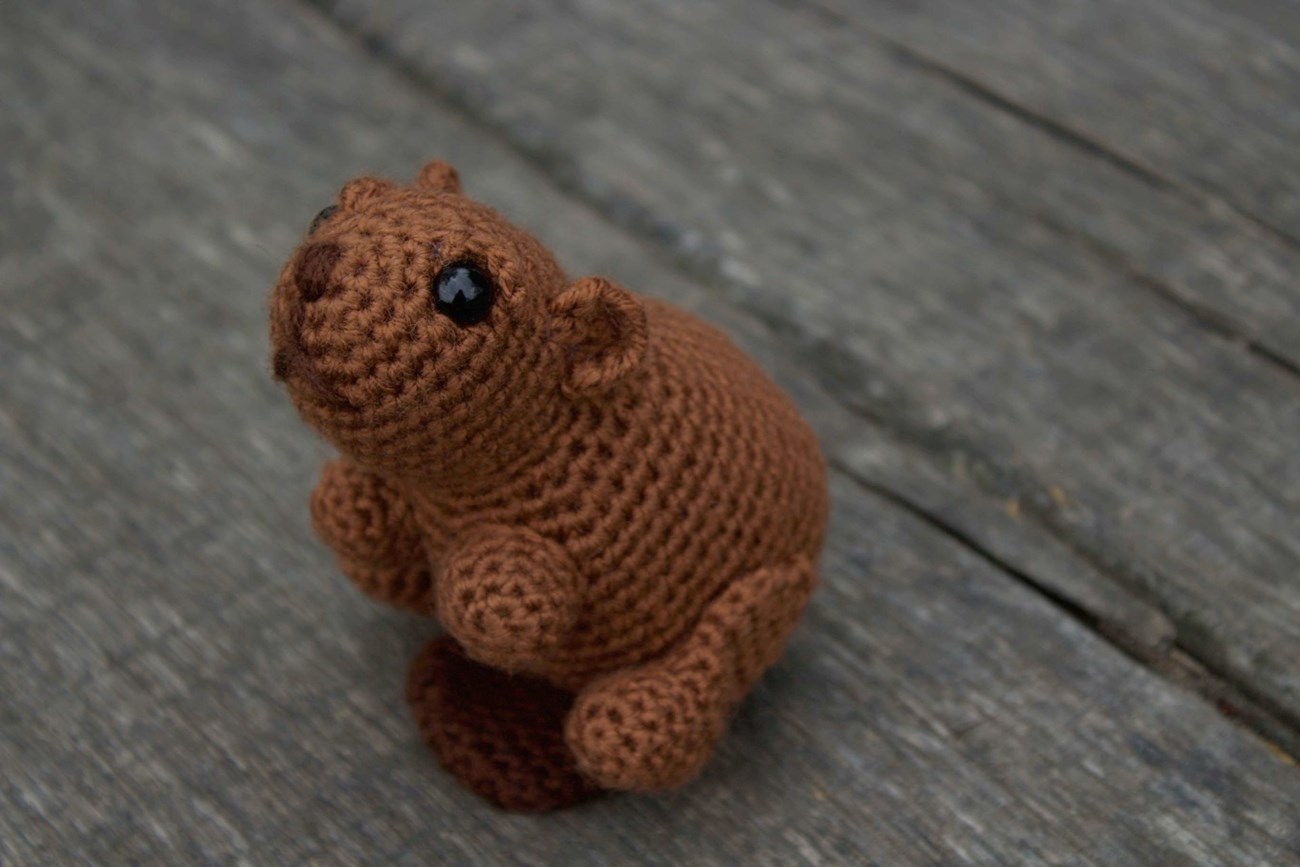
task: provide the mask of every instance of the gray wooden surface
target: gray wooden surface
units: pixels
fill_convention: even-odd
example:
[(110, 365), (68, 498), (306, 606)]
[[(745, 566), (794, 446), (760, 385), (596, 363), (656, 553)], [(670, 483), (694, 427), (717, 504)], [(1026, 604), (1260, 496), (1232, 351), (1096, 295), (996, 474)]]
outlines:
[[(0, 863), (877, 864), (1300, 864), (1300, 310), (1299, 13), (1283, 2), (1026, 3), (757, 2), (326, 3), (245, 0), (182, 5), (60, 2), (0, 5), (0, 310)], [(301, 426), (266, 371), (265, 293), (304, 225), (346, 178), (368, 170), (403, 178), (434, 154), (457, 163), (471, 191), (537, 231), (575, 273), (597, 271), (691, 308), (727, 329), (791, 391), (817, 426), (833, 465), (834, 512), (821, 590), (787, 656), (742, 709), (718, 759), (695, 785), (659, 798), (617, 797), (546, 818), (496, 814), (445, 778), (419, 744), (400, 698), (406, 663), (432, 627), (365, 602), (339, 576), (308, 530), (304, 502), (324, 450)]]

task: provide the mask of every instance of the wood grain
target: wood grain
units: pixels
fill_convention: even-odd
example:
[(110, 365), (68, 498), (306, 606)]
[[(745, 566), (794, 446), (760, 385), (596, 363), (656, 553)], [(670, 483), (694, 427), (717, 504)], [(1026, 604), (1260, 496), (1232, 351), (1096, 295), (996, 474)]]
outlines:
[(969, 94), (1129, 173), (1146, 195), (1179, 199), (1195, 205), (1184, 214), (1195, 226), (1207, 221), (1219, 224), (1213, 244), (1197, 246), (1199, 232), (1184, 236), (1183, 243), (1168, 237), (1184, 220), (1171, 219), (1161, 231), (1134, 232), (1119, 222), (1099, 231), (1087, 214), (1071, 216), (1069, 229), (1153, 289), (1182, 304), (1211, 327), (1242, 338), (1264, 355), (1296, 371), (1300, 342), (1300, 295), (1291, 276), (1300, 239), (1300, 115), (1294, 100), (1300, 89), (1300, 18), (1292, 7), (1270, 0), (1224, 4), (1197, 0), (1161, 0), (1155, 3), (1083, 2), (1076, 0), (974, 4), (942, 1), (902, 4), (817, 0), (833, 21), (894, 50), (904, 61), (946, 79)]
[[(1300, 724), (1300, 452), (1300, 380), (1292, 365), (1300, 323), (1299, 248), (1234, 212), (1147, 182), (1122, 164), (1005, 110), (851, 26), (805, 7), (731, 2), (667, 2), (633, 10), (600, 0), (530, 4), (527, 10), (393, 0), (372, 6), (339, 0), (331, 13), (448, 98), (479, 113), (577, 194), (725, 286), (731, 300), (773, 324), (825, 386), (856, 410), (930, 452), (954, 478), (1019, 511), (1156, 606), (1176, 624), (1176, 644), (1281, 714), (1293, 728)], [(1216, 301), (1183, 303), (1198, 285), (1235, 299), (1262, 292), (1258, 320), (1279, 330), (1262, 355), (1249, 333), (1208, 326), (1205, 309), (1233, 320), (1238, 315)]]
[(1097, 145), (1142, 173), (1206, 193), (1295, 241), (1300, 241), (1300, 157), (1294, 144), (1300, 137), (1300, 116), (1293, 103), (1300, 84), (1300, 21), (1292, 4), (1271, 0), (1218, 3), (1207, 0), (1159, 0), (1147, 3), (1013, 0), (980, 4), (941, 0), (905, 3), (819, 0), (815, 4), (839, 13), (859, 27), (904, 46), (992, 93)]
[[(1275, 751), (1198, 698), (1140, 667), (1022, 581), (902, 507), (838, 473), (824, 587), (787, 658), (742, 710), (721, 756), (697, 785), (662, 798), (615, 798), (545, 819), (495, 814), (440, 774), (419, 744), (400, 699), (405, 663), (431, 632), (428, 624), (372, 606), (346, 586), (308, 530), (305, 497), (322, 453), (267, 376), (264, 297), (283, 256), (342, 180), (368, 168), (403, 178), (434, 153), (457, 162), (471, 190), (537, 230), (576, 271), (600, 271), (688, 306), (726, 327), (796, 395), (843, 466), (905, 466), (917, 448), (844, 406), (817, 384), (782, 336), (564, 192), (498, 137), (374, 58), (305, 6), (248, 0), (160, 9), (114, 0), (94, 5), (55, 2), (19, 7), (0, 36), (0, 138), (10, 159), (1, 200), (0, 377), (0, 733), (0, 861), (5, 863), (888, 864), (981, 863), (1136, 864), (1281, 863), (1300, 852), (1300, 776)], [(1079, 589), (1096, 606), (1160, 632), (1160, 616), (1103, 576)], [(1070, 568), (1073, 551), (1047, 540), (1028, 567), (1064, 588), (1088, 573)]]

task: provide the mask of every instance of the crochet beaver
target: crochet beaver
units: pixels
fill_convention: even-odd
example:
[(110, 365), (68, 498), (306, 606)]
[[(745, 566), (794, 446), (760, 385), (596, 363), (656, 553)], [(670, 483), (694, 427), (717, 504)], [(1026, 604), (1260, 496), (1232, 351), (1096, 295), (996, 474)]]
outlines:
[(455, 169), (436, 160), (424, 167), (411, 188), (368, 177), (348, 182), (285, 266), (272, 295), (273, 367), (304, 419), (343, 453), (325, 467), (311, 502), (314, 525), (352, 581), (375, 599), (437, 617), (450, 635), (433, 641), (414, 661), (407, 690), (424, 738), (446, 768), (475, 791), (506, 809), (540, 810), (563, 806), (600, 790), (647, 790), (680, 785), (696, 775), (723, 733), (729, 713), (781, 652), (813, 589), (828, 507), (824, 464), (815, 436), (785, 396), (726, 336), (686, 313), (595, 276), (570, 281), (544, 246), (491, 209), (462, 195)]

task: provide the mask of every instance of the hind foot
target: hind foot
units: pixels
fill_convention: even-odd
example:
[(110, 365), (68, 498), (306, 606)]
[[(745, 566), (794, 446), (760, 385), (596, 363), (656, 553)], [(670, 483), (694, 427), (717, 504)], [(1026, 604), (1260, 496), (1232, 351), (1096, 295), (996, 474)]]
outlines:
[(517, 811), (539, 812), (562, 808), (594, 796), (601, 789), (578, 772), (573, 755), (563, 737), (563, 723), (574, 697), (536, 678), (502, 673), (469, 659), (462, 648), (448, 636), (431, 641), (412, 663), (406, 696), (415, 713), (421, 735), (443, 766), (468, 788), (500, 808)]
[(767, 668), (778, 659), (816, 583), (814, 566), (802, 558), (786, 566), (757, 570), (738, 579), (710, 604), (693, 630), (661, 658), (605, 676), (582, 690), (566, 723), (566, 737), (583, 772), (604, 787), (619, 790), (653, 790), (681, 785), (691, 780), (705, 764), (725, 730), (730, 713)]

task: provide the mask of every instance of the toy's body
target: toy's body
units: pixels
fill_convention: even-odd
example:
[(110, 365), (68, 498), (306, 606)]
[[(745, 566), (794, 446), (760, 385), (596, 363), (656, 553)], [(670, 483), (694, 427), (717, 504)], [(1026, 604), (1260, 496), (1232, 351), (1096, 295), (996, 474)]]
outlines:
[(462, 197), (450, 167), (434, 162), (412, 190), (363, 179), (346, 187), (338, 207), (285, 269), (272, 304), (276, 367), (305, 416), (347, 455), (328, 465), (312, 501), (315, 524), (351, 578), (375, 598), (438, 616), (452, 637), (433, 643), (413, 666), (410, 693), (427, 740), (448, 767), (477, 791), (506, 806), (537, 809), (561, 805), (597, 788), (644, 789), (684, 783), (710, 755), (730, 711), (781, 651), (811, 592), (826, 516), (826, 483), (817, 440), (779, 389), (722, 334), (683, 312), (591, 277), (569, 284), (544, 248), (489, 210)]

